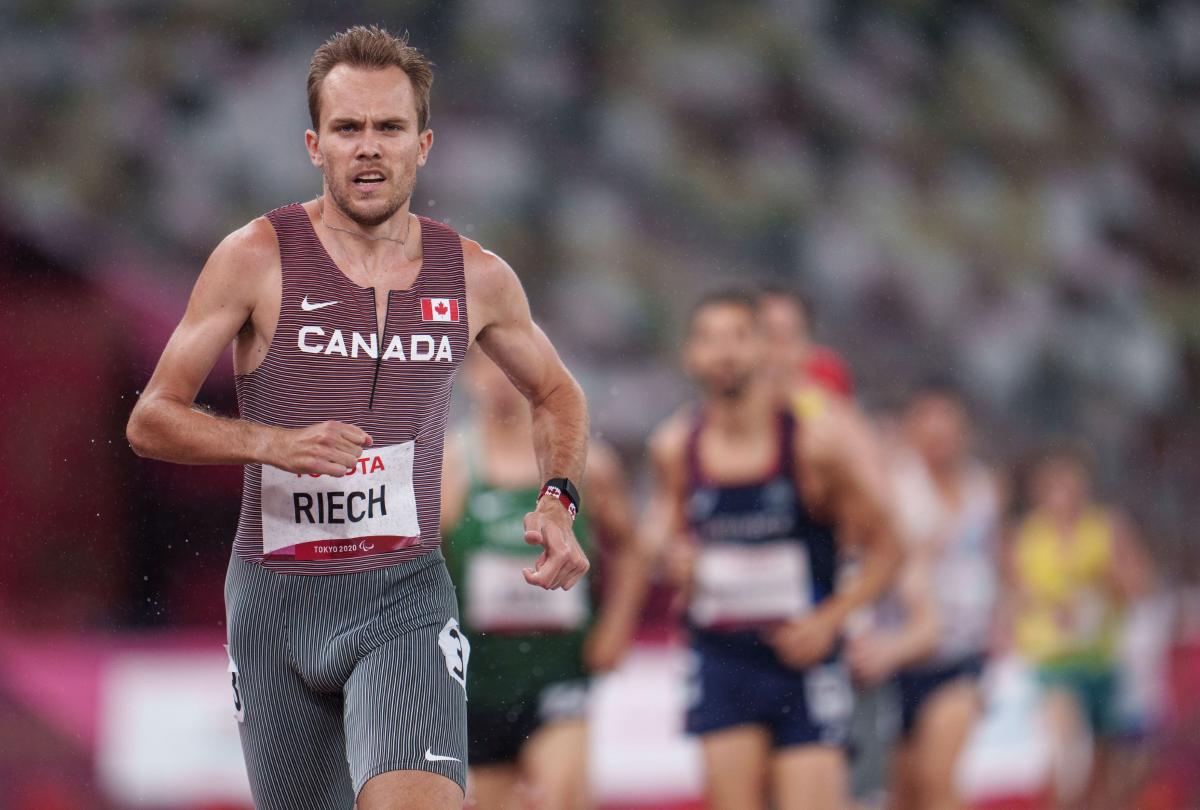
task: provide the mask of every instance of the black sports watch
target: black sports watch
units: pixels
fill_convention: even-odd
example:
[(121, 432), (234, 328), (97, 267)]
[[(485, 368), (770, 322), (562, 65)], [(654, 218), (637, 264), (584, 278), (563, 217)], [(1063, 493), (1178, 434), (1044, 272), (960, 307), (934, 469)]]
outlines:
[(544, 495), (549, 494), (558, 499), (564, 505), (573, 520), (577, 515), (580, 504), (580, 497), (577, 489), (569, 479), (564, 477), (549, 479), (542, 487), (538, 496), (539, 502)]

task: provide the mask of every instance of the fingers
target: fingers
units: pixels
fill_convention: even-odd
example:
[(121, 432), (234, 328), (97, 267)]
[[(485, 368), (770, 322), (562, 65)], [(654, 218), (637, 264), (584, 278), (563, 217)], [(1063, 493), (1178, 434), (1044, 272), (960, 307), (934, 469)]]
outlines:
[(360, 449), (371, 446), (373, 442), (371, 436), (359, 428), (353, 425), (342, 423), (330, 423), (336, 426), (337, 434), (340, 438), (352, 443)]
[(566, 560), (562, 553), (557, 553), (547, 544), (547, 550), (542, 556), (534, 572), (526, 577), (527, 582), (550, 590), (561, 586), (563, 581), (563, 571)]
[(524, 569), (524, 575), (527, 583), (548, 589), (560, 588), (568, 590), (580, 581), (591, 567), (571, 533), (545, 520), (538, 513), (529, 513), (525, 519), (525, 539), (527, 543), (543, 546), (545, 550), (534, 570)]
[(314, 425), (296, 433), (298, 458), (295, 471), (319, 475), (328, 475), (332, 477), (342, 477), (350, 473), (358, 462), (363, 449), (372, 445), (373, 441), (369, 434), (353, 425), (339, 422), (329, 421)]
[(771, 631), (767, 637), (768, 643), (775, 649), (776, 653), (784, 663), (792, 667), (803, 667), (815, 662), (824, 654), (819, 636), (813, 632), (812, 628), (802, 621), (785, 623)]

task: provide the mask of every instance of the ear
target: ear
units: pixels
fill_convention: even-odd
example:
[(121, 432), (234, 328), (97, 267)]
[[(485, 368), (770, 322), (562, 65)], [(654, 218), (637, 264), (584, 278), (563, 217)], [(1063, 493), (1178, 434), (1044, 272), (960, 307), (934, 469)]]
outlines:
[(305, 131), (305, 143), (311, 162), (314, 166), (319, 168), (323, 166), (324, 162), (324, 157), (319, 147), (319, 137), (315, 131), (310, 129)]
[(433, 143), (434, 135), (432, 129), (427, 129), (419, 135), (419, 151), (417, 161), (419, 167), (424, 166), (428, 158), (428, 155)]

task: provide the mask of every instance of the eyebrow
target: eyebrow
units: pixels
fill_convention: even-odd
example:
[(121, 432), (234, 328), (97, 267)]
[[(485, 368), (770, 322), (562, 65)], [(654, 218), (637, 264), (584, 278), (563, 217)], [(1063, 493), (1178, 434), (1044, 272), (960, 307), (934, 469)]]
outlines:
[[(365, 118), (347, 116), (340, 116), (331, 119), (329, 123), (330, 127), (335, 127), (347, 124), (363, 125)], [(372, 119), (376, 126), (381, 126), (389, 124), (409, 124), (409, 119), (405, 116), (399, 115), (376, 119)]]

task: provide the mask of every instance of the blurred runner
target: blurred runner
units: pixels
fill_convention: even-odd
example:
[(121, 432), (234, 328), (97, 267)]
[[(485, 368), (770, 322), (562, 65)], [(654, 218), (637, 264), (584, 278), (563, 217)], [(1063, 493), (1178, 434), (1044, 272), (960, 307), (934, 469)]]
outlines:
[(467, 362), (467, 386), (475, 411), (466, 429), (446, 446), (442, 509), (447, 564), (458, 589), (463, 627), (471, 640), (473, 661), (468, 673), (469, 792), (474, 806), (484, 810), (532, 806), (565, 810), (588, 807), (588, 756), (586, 716), (589, 674), (611, 670), (619, 663), (635, 631), (649, 579), (649, 564), (635, 541), (625, 481), (615, 454), (608, 446), (592, 441), (584, 479), (590, 506), (578, 516), (574, 531), (584, 551), (595, 560), (598, 542), (603, 543), (606, 593), (598, 612), (593, 603), (594, 583), (585, 580), (568, 592), (528, 588), (519, 571), (532, 565), (537, 555), (523, 539), (522, 520), (540, 481), (533, 445), (529, 405), (495, 364), (473, 351)]
[[(523, 578), (541, 588), (571, 588), (589, 568), (570, 527), (580, 498), (569, 479), (582, 476), (588, 438), (584, 396), (531, 316), (519, 279), (502, 260), (438, 222), (410, 213), (411, 193), (434, 140), (428, 125), (431, 64), (406, 41), (378, 28), (355, 27), (330, 39), (315, 52), (307, 78), (312, 129), (305, 136), (311, 163), (322, 171), (324, 189), (318, 200), (277, 209), (234, 232), (219, 245), (201, 273), (183, 317), (129, 420), (127, 436), (139, 455), (192, 464), (245, 464), (242, 510), (226, 582), (231, 688), (252, 792), (257, 808), (460, 808), (466, 781), (466, 675), (470, 648), (458, 626), (454, 592), (440, 552), (440, 490), (445, 422), (455, 372), (470, 344), (477, 341), (532, 402), (537, 465), (548, 479), (524, 519), (523, 538), (546, 549)], [(194, 398), (219, 354), (233, 342), (240, 419), (222, 418), (194, 407)]]
[(1018, 652), (1035, 665), (1046, 695), (1044, 709), (1054, 739), (1058, 796), (1063, 807), (1104, 807), (1110, 743), (1119, 732), (1116, 644), (1128, 603), (1147, 589), (1149, 571), (1128, 524), (1113, 510), (1093, 501), (1091, 469), (1087, 453), (1067, 445), (1050, 449), (1036, 462), (1029, 480), (1030, 512), (1019, 522), (1012, 540), (1008, 568), (1011, 579), (1014, 641)]
[(768, 342), (768, 355), (770, 363), (780, 374), (771, 378), (788, 393), (805, 390), (814, 387), (840, 398), (851, 399), (854, 395), (854, 387), (851, 373), (843, 358), (831, 348), (816, 343), (813, 336), (813, 319), (811, 305), (797, 292), (786, 287), (769, 285), (762, 288), (759, 297), (759, 309)]
[[(685, 367), (702, 391), (698, 409), (673, 416), (656, 430), (649, 446), (656, 476), (646, 533), (666, 550), (669, 572), (686, 601), (694, 664), (686, 729), (702, 738), (708, 805), (717, 810), (844, 808), (847, 801), (845, 743), (852, 702), (848, 673), (841, 656), (840, 634), (848, 614), (886, 589), (901, 555), (866, 465), (843, 439), (844, 425), (836, 408), (800, 418), (780, 405), (770, 384), (766, 337), (755, 298), (735, 291), (702, 298), (690, 316), (684, 351)], [(862, 550), (862, 570), (851, 588), (834, 589), (839, 554), (837, 528), (856, 536)]]
[(970, 453), (970, 417), (960, 393), (948, 386), (931, 384), (916, 393), (904, 419), (905, 446), (897, 451), (892, 471), (899, 528), (908, 545), (907, 561), (890, 605), (897, 607), (897, 622), (889, 627), (884, 609), (880, 628), (852, 639), (849, 658), (855, 677), (865, 686), (874, 686), (895, 674), (901, 701), (901, 740), (893, 754), (892, 807), (901, 810), (938, 810), (963, 806), (955, 785), (956, 764), (981, 709), (979, 680), (991, 634), (997, 591), (997, 553), (1000, 530), (1000, 497), (994, 474)]

